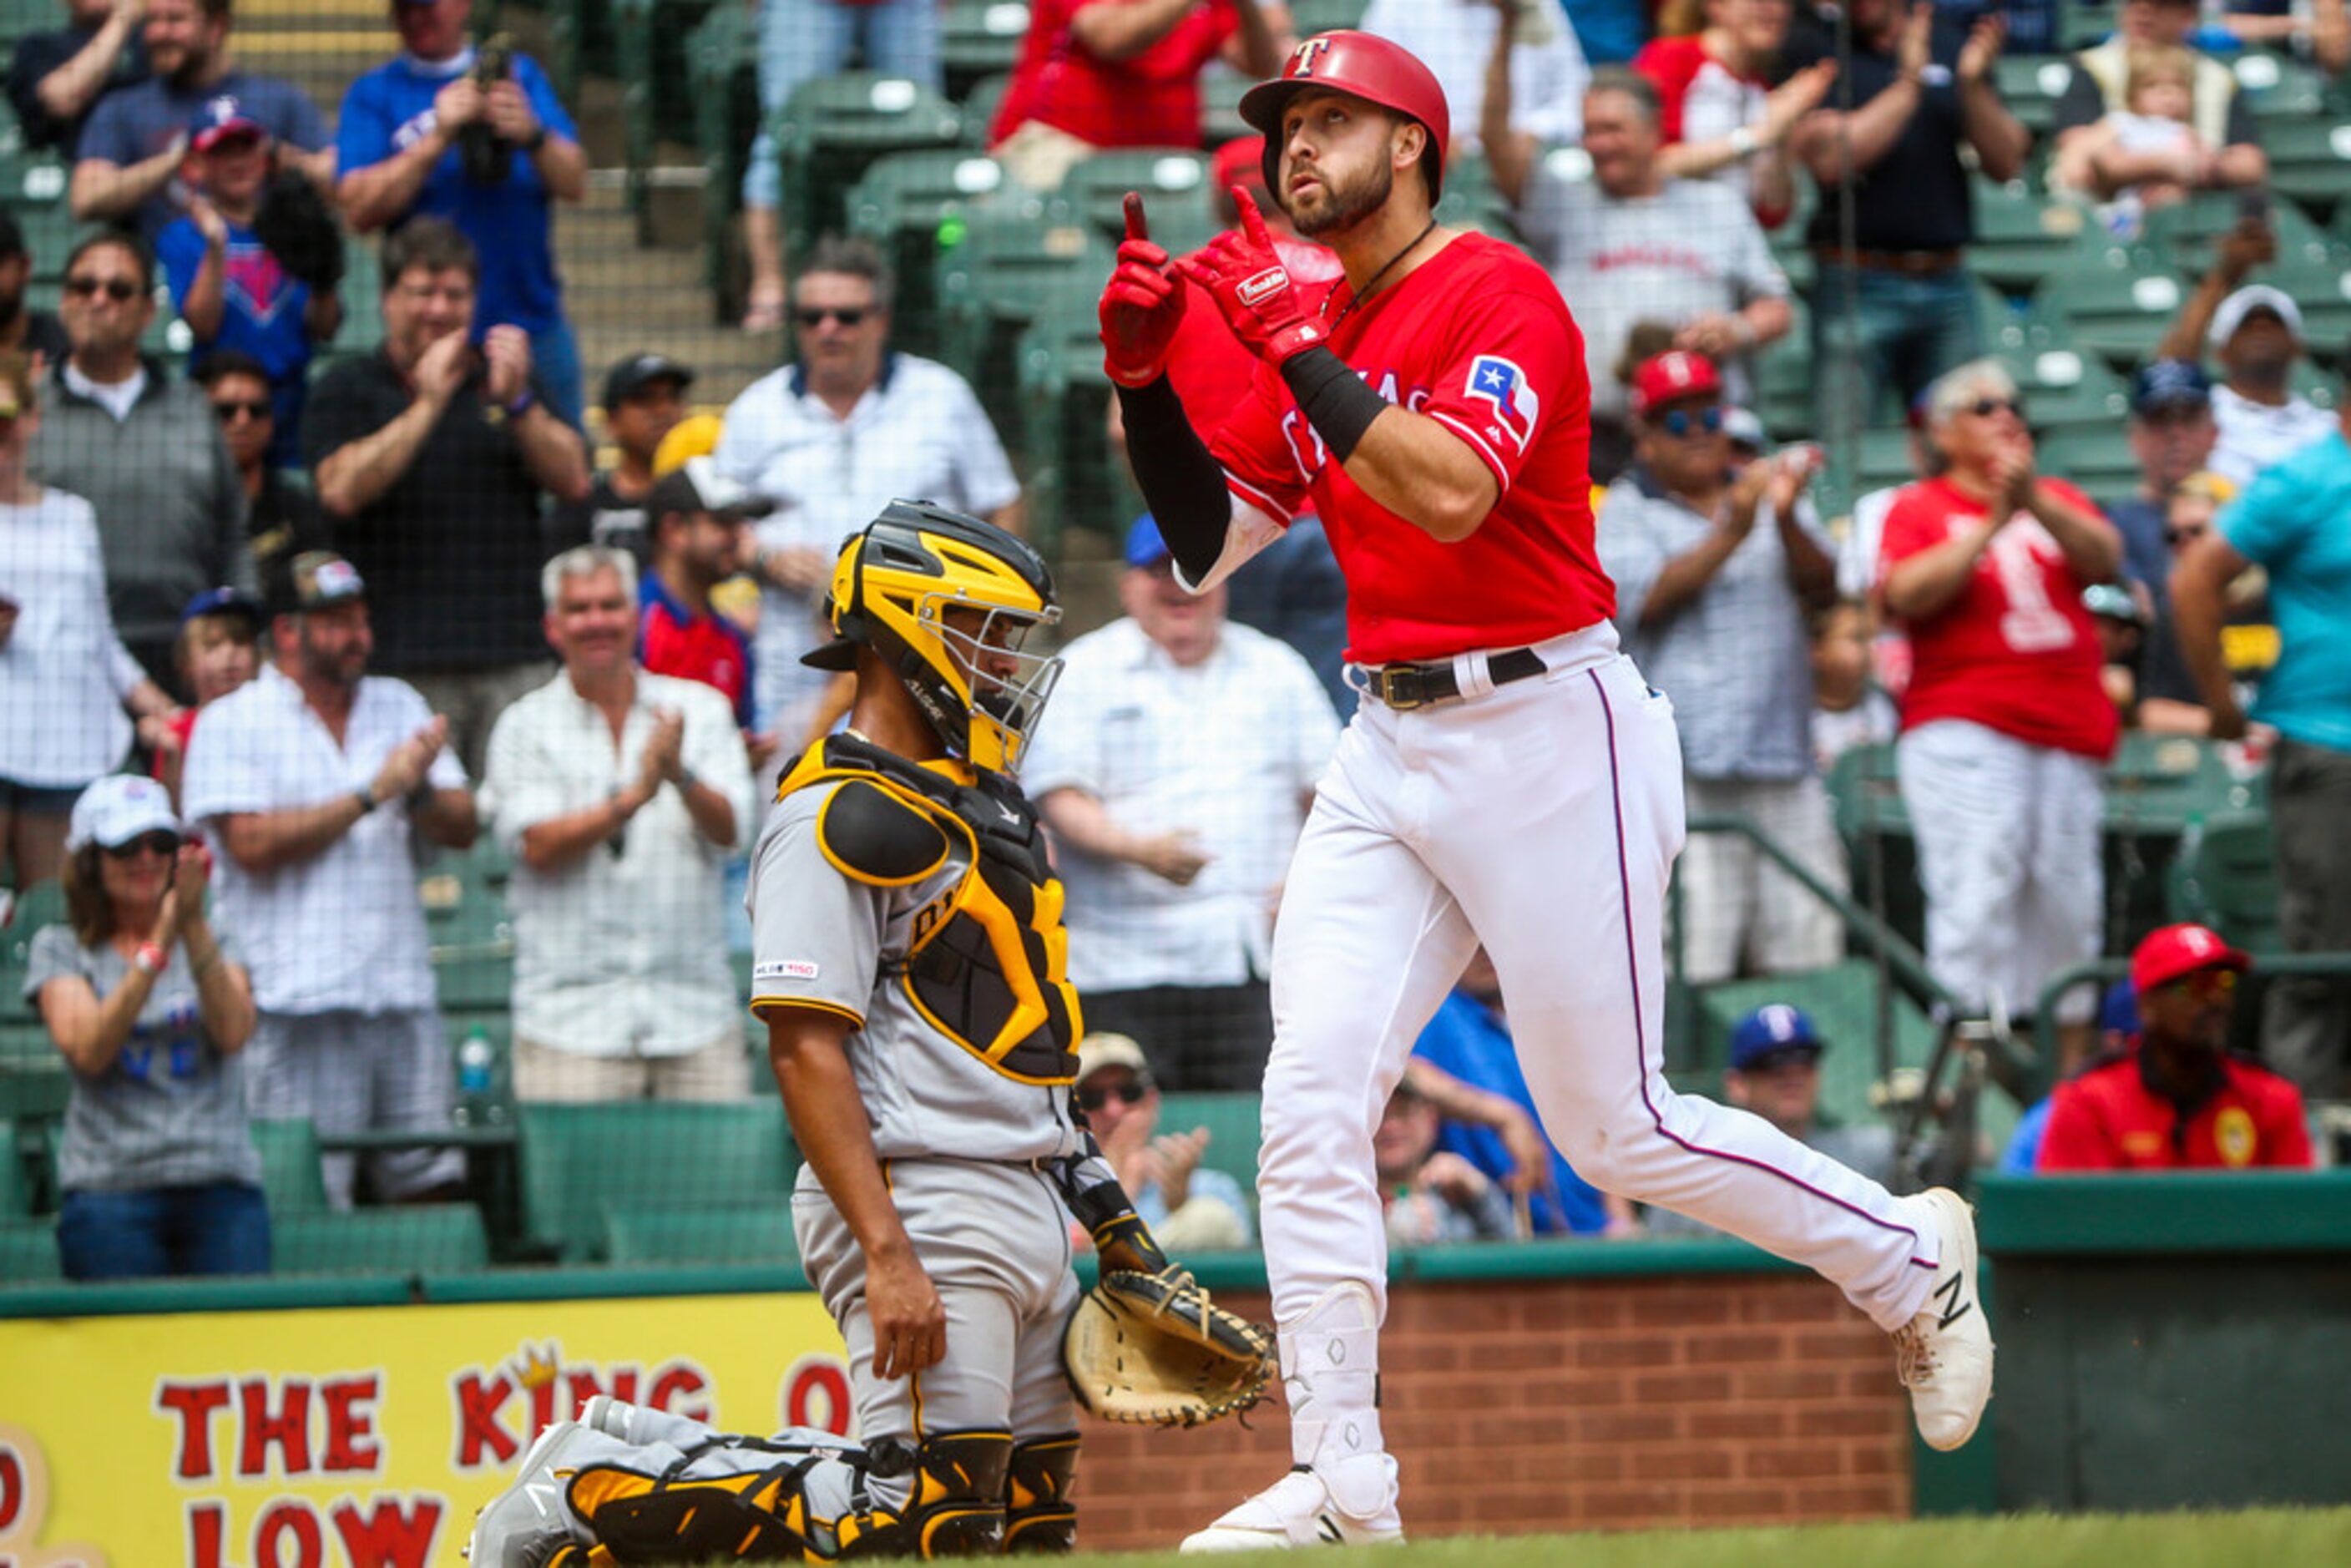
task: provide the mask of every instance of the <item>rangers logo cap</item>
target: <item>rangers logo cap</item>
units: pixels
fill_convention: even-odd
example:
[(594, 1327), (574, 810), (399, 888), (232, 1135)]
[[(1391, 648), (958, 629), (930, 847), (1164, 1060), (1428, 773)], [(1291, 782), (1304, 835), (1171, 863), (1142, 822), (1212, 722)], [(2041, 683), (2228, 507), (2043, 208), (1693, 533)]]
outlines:
[(2232, 946), (2210, 928), (2189, 923), (2158, 928), (2145, 938), (2133, 955), (2131, 975), (2134, 989), (2139, 997), (2199, 971), (2219, 967), (2242, 972), (2252, 968), (2251, 956)]

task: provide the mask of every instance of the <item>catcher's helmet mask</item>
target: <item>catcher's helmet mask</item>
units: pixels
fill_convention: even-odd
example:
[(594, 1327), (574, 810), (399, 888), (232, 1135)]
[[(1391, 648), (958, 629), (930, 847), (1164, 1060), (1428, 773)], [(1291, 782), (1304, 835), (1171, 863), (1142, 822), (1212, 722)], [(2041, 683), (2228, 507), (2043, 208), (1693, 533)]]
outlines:
[(1260, 165), (1268, 192), (1282, 203), (1280, 167), (1284, 143), (1283, 120), (1290, 99), (1311, 89), (1345, 93), (1420, 123), (1429, 138), (1418, 162), (1432, 206), (1439, 200), (1449, 142), (1449, 114), (1442, 88), (1426, 65), (1395, 42), (1366, 33), (1344, 29), (1322, 33), (1302, 41), (1292, 50), (1278, 77), (1248, 89), (1238, 106), (1243, 120), (1266, 136)]
[[(1032, 630), (1059, 621), (1050, 570), (1031, 546), (994, 525), (926, 502), (894, 500), (865, 528), (844, 542), (823, 609), (837, 639), (804, 655), (803, 663), (821, 669), (853, 670), (857, 646), (867, 647), (895, 674), (949, 752), (979, 768), (1014, 773), (1061, 672), (1060, 657), (1025, 651)], [(956, 625), (949, 619), (958, 610), (977, 615), (977, 625)]]

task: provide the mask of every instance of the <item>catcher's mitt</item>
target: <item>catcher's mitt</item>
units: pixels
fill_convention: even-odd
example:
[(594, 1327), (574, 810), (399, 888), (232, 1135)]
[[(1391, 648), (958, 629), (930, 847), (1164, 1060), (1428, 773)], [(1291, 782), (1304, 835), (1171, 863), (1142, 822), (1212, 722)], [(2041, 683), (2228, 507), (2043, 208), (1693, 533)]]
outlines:
[(1190, 1427), (1247, 1409), (1262, 1398), (1272, 1372), (1272, 1343), (1270, 1331), (1213, 1303), (1187, 1271), (1171, 1265), (1155, 1274), (1111, 1269), (1082, 1300), (1064, 1333), (1062, 1362), (1080, 1404), (1096, 1415), (1116, 1422)]
[(336, 217), (310, 179), (298, 170), (281, 169), (273, 174), (252, 227), (256, 236), (288, 275), (318, 290), (336, 288), (345, 272), (345, 250)]

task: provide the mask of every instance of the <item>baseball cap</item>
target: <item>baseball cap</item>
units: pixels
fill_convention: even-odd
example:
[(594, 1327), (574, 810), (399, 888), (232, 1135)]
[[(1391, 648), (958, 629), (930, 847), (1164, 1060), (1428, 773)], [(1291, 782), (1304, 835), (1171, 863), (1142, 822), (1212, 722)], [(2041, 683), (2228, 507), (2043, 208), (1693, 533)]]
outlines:
[(649, 521), (674, 514), (706, 512), (732, 519), (749, 519), (765, 516), (774, 509), (774, 503), (718, 473), (710, 456), (692, 456), (658, 480), (647, 496), (645, 509)]
[(189, 147), (199, 154), (209, 151), (222, 141), (240, 135), (254, 135), (267, 140), (268, 134), (264, 125), (251, 117), (236, 96), (223, 94), (207, 99), (188, 125)]
[(1172, 553), (1152, 515), (1146, 512), (1138, 517), (1127, 535), (1123, 557), (1129, 568), (1148, 570), (1172, 559)]
[(603, 384), (601, 405), (609, 413), (646, 385), (664, 380), (676, 382), (682, 391), (695, 381), (695, 371), (683, 362), (658, 352), (643, 352), (626, 357), (610, 368)]
[(2107, 582), (2094, 585), (2083, 591), (2082, 603), (2093, 616), (2124, 622), (2133, 625), (2145, 627), (2148, 619), (2144, 608), (2129, 589), (2118, 583)]
[(2251, 956), (2228, 944), (2212, 930), (2199, 925), (2182, 924), (2158, 928), (2142, 940), (2132, 957), (2131, 978), (2136, 994), (2142, 998), (2153, 990), (2198, 971), (2220, 967), (2244, 972), (2252, 967)]
[(234, 587), (221, 586), (202, 591), (190, 600), (181, 613), (178, 622), (183, 626), (200, 617), (225, 614), (237, 615), (249, 621), (257, 632), (266, 618), (266, 609), (257, 598)]
[(1635, 369), (1631, 384), (1630, 408), (1636, 416), (1664, 402), (1719, 395), (1723, 386), (1719, 371), (1711, 360), (1688, 350), (1673, 350), (1646, 360)]
[(2298, 345), (2305, 343), (2304, 323), (2301, 312), (2291, 296), (2273, 287), (2257, 284), (2241, 287), (2225, 298), (2213, 316), (2208, 334), (2208, 344), (2216, 350), (2229, 342), (2254, 310), (2267, 310), (2277, 317)]
[(1151, 1076), (1147, 1058), (1139, 1043), (1125, 1034), (1108, 1031), (1088, 1033), (1079, 1042), (1076, 1052), (1079, 1061), (1074, 1081), (1081, 1083), (1093, 1073), (1105, 1068), (1123, 1067), (1147, 1080)]
[(183, 838), (190, 836), (188, 829), (173, 811), (168, 791), (154, 779), (135, 775), (117, 774), (101, 777), (83, 790), (71, 810), (66, 849), (73, 852), (93, 844), (115, 849), (154, 831), (166, 831)]
[(2144, 415), (2162, 409), (2210, 406), (2211, 382), (2200, 365), (2190, 360), (2170, 358), (2155, 360), (2140, 367), (2132, 378), (2131, 406), (2134, 413)]
[(1741, 1071), (1776, 1065), (1786, 1060), (1816, 1058), (1824, 1048), (1811, 1017), (1802, 1009), (1786, 1003), (1772, 1003), (1758, 1008), (1739, 1020), (1730, 1033), (1729, 1067)]
[(269, 596), (273, 614), (300, 614), (366, 598), (364, 579), (346, 559), (330, 550), (311, 550), (293, 556), (273, 570)]

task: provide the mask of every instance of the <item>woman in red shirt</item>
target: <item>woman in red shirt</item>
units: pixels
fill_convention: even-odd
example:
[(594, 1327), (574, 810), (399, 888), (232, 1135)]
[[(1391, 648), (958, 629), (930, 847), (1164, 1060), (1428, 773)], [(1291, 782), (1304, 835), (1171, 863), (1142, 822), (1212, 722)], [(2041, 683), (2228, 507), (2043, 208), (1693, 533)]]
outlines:
[(1765, 228), (1778, 227), (1792, 212), (1796, 187), (1782, 146), (1797, 120), (1819, 103), (1836, 76), (1836, 62), (1825, 59), (1797, 72), (1775, 90), (1766, 81), (1785, 40), (1792, 8), (1790, 0), (1700, 0), (1704, 26), (1682, 36), (1654, 38), (1635, 57), (1632, 67), (1656, 85), (1661, 99), (1662, 167), (1669, 178), (1718, 180), (1746, 197)]
[[(2079, 489), (2036, 472), (2034, 445), (2012, 380), (1996, 361), (1980, 361), (1947, 373), (1928, 392), (1929, 436), (1949, 464), (1944, 475), (1904, 488), (1887, 514), (1878, 580), (1885, 610), (1907, 629), (1914, 664), (1903, 706), (1896, 768), (1914, 827), (1927, 899), (1928, 960), (1938, 979), (1972, 1008), (2001, 1004), (2013, 1016), (2031, 1012), (2049, 977), (2100, 951), (2103, 904), (2100, 852), (2103, 766), (2114, 748), (2119, 721), (2102, 687), (2102, 649), (2083, 591), (2115, 576), (2122, 559), (2119, 535)], [(2068, 1067), (2087, 1046), (2086, 1015), (2068, 1023)]]
[(1281, 61), (1274, 35), (1256, 0), (1032, 0), (1029, 31), (990, 134), (990, 151), (1017, 180), (1036, 189), (1052, 189), (1071, 167), (1095, 150), (1122, 147), (1199, 147), (1204, 137), (1199, 71), (1220, 55), (1251, 78), (1272, 76)]

